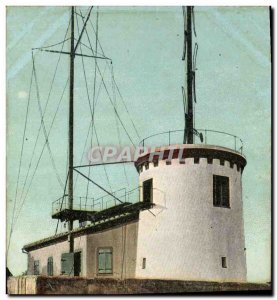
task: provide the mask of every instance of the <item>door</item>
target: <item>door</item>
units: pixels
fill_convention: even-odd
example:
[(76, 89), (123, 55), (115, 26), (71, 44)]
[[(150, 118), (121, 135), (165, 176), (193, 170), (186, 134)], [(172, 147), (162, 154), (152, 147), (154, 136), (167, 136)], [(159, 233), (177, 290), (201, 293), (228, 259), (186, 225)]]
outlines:
[(81, 276), (81, 252), (75, 252), (74, 255), (74, 276)]

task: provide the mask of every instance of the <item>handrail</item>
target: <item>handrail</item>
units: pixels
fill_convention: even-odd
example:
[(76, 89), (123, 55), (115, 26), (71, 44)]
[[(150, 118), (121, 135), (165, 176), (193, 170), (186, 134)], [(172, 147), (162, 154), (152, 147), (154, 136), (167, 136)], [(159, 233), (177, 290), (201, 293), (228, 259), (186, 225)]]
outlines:
[[(110, 195), (105, 195), (96, 199), (92, 198), (80, 197), (75, 197), (73, 198), (80, 201), (75, 201), (73, 209), (79, 210), (94, 211), (100, 211), (109, 207), (112, 207), (117, 205), (118, 204), (115, 198), (105, 200), (108, 196), (111, 197)], [(134, 198), (132, 202), (136, 202), (140, 201), (140, 192), (141, 186), (132, 189), (126, 192), (126, 188), (122, 188), (112, 193), (123, 191), (118, 197), (124, 201), (121, 202), (125, 203), (129, 203), (130, 199)], [(68, 195), (65, 195), (52, 202), (52, 214), (54, 214), (68, 208)], [(82, 204), (82, 199), (89, 199), (93, 202), (89, 201)], [(114, 202), (115, 204), (111, 206), (107, 205), (111, 202)], [(134, 195), (138, 190), (138, 196)], [(135, 196), (130, 196), (133, 195)]]
[[(242, 155), (243, 147), (243, 142), (241, 138), (235, 135), (222, 131), (215, 130), (209, 129), (195, 129), (199, 134), (200, 132), (204, 133), (204, 139), (202, 143), (207, 144), (208, 137), (207, 134), (210, 133), (217, 133), (228, 136), (234, 138), (234, 145), (233, 149), (237, 152), (241, 153)], [(184, 129), (178, 129), (176, 130), (171, 130), (153, 134), (145, 138), (139, 142), (139, 146), (140, 146), (144, 147), (147, 140), (149, 140), (154, 137), (162, 135), (166, 135), (168, 136), (166, 139), (167, 143), (163, 143), (163, 145), (169, 145), (173, 144), (171, 139), (173, 134), (177, 132), (183, 132), (184, 134)], [(195, 136), (196, 138), (200, 138), (196, 135)], [(237, 145), (239, 141), (240, 145)]]

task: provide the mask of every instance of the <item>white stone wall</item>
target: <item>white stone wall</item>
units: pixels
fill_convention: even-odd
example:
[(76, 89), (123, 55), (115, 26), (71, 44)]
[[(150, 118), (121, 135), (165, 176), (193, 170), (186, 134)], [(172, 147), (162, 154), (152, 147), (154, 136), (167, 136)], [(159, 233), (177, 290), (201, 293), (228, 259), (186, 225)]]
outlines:
[[(34, 260), (39, 260), (40, 275), (47, 275), (47, 263), (48, 257), (53, 257), (53, 275), (56, 276), (61, 275), (61, 254), (69, 252), (69, 244), (67, 240), (63, 242), (57, 242), (56, 244), (50, 245), (45, 247), (30, 251), (28, 255), (28, 275), (33, 275)], [(86, 247), (87, 241), (87, 236), (85, 235), (80, 237), (76, 237), (74, 240), (74, 251), (76, 252), (81, 251), (81, 276), (86, 276), (87, 272), (87, 245)]]
[[(180, 164), (178, 159), (173, 159), (171, 165), (166, 165), (165, 160), (159, 162), (158, 167), (154, 167), (153, 163), (149, 163), (149, 170), (144, 169), (140, 175), (140, 185), (145, 180), (153, 178), (153, 201), (156, 205), (153, 209), (141, 212), (138, 231), (138, 240), (136, 278), (152, 278), (190, 280), (227, 281), (246, 281), (246, 264), (244, 247), (244, 237), (242, 203), (241, 172), (237, 170), (237, 166), (230, 168), (229, 162), (225, 161), (225, 166), (220, 165), (219, 159), (214, 159), (212, 164), (208, 164), (206, 158), (200, 158), (199, 164), (194, 164), (194, 158), (186, 158), (184, 164)], [(213, 174), (229, 177), (230, 189), (230, 208), (213, 207)], [(222, 268), (221, 257), (227, 257), (227, 268)], [(146, 257), (146, 268), (142, 269), (142, 259)]]

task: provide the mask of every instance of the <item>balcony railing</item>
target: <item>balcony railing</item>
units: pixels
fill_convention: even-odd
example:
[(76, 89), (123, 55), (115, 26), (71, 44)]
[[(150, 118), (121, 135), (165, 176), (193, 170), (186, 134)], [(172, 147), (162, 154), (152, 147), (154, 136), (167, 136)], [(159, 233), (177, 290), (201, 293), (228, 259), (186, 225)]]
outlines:
[[(114, 196), (109, 195), (105, 195), (98, 198), (74, 197), (73, 205), (72, 209), (75, 210), (85, 211), (98, 212), (115, 206), (124, 203), (135, 203), (140, 201), (140, 191), (141, 187), (138, 187), (131, 190), (126, 191), (126, 188), (123, 188), (112, 193)], [(68, 195), (66, 195), (56, 200), (52, 203), (52, 215), (69, 208)]]
[[(197, 129), (198, 135), (194, 135), (195, 140), (195, 144), (203, 144), (216, 145), (232, 149), (233, 150), (242, 154), (243, 150), (243, 142), (238, 136), (228, 133), (221, 131), (206, 129)], [(180, 130), (172, 130), (159, 133), (151, 135), (143, 139), (139, 144), (139, 145), (144, 147), (147, 146), (159, 147), (160, 146), (169, 146), (175, 144), (182, 144), (183, 139), (184, 135), (184, 129)], [(201, 143), (199, 134), (202, 134), (203, 139)]]

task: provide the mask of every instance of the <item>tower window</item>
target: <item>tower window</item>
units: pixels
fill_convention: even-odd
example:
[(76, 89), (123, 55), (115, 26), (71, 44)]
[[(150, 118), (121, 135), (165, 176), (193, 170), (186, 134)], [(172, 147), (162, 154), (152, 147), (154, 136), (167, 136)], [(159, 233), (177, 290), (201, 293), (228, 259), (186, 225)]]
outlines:
[(152, 202), (152, 193), (153, 195), (152, 191), (153, 181), (154, 180), (150, 179), (143, 182), (143, 202)]
[(224, 207), (228, 208), (230, 207), (229, 194), (229, 178), (225, 176), (223, 176), (213, 175), (213, 205), (219, 207)]
[(47, 275), (49, 276), (53, 276), (53, 257), (48, 257), (47, 264)]
[(145, 164), (145, 170), (148, 170), (149, 168), (149, 163), (147, 161)]
[(227, 261), (226, 257), (221, 257), (222, 267), (223, 268), (227, 268)]
[(194, 157), (194, 164), (199, 164), (199, 157)]
[(153, 162), (154, 167), (157, 167), (159, 162), (160, 161), (156, 160)]
[(98, 273), (101, 274), (112, 274), (112, 248), (102, 248), (98, 249)]
[(35, 260), (34, 263), (34, 275), (39, 275), (40, 274), (39, 271), (39, 260)]

